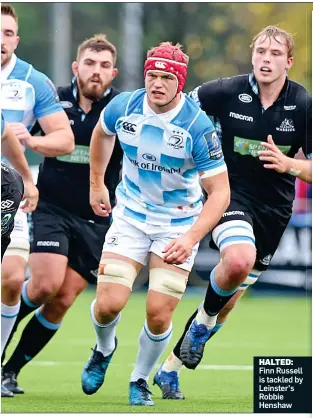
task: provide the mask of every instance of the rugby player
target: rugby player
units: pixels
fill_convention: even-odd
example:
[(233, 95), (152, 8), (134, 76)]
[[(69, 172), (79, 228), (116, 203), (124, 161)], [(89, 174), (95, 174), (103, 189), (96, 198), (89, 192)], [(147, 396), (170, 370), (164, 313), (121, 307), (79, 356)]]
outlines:
[[(60, 327), (64, 316), (78, 295), (86, 288), (87, 284), (96, 282), (98, 266), (105, 235), (111, 220), (95, 215), (89, 203), (89, 146), (92, 132), (99, 119), (102, 109), (119, 93), (111, 84), (118, 72), (116, 66), (117, 52), (115, 46), (108, 41), (105, 35), (99, 34), (86, 40), (78, 46), (77, 57), (72, 66), (74, 76), (71, 85), (59, 88), (58, 93), (63, 107), (70, 121), (75, 140), (75, 150), (70, 154), (53, 158), (46, 157), (40, 169), (38, 180), (40, 198), (37, 210), (33, 214), (33, 237), (30, 256), (31, 278), (23, 284), (21, 307), (16, 324), (32, 311), (37, 310), (24, 329), (20, 340), (14, 352), (2, 370), (2, 382), (14, 393), (25, 393), (17, 383), (17, 377), (22, 367), (37, 355), (55, 334)], [(122, 151), (117, 140), (106, 174), (105, 180), (108, 185), (112, 206), (115, 199), (115, 189), (118, 183), (122, 156)]]
[[(173, 351), (155, 375), (154, 382), (162, 389), (163, 399), (185, 399), (179, 387), (178, 374), (183, 364), (188, 368), (195, 369), (201, 360), (206, 342), (223, 326), (229, 313), (243, 294), (246, 288), (257, 280), (261, 273), (267, 269), (291, 217), (295, 190), (295, 177), (312, 183), (312, 97), (303, 86), (289, 79), (287, 74), (293, 63), (294, 43), (292, 36), (284, 30), (274, 26), (268, 26), (258, 33), (252, 40), (252, 73), (208, 82), (192, 91), (191, 96), (207, 114), (213, 116), (216, 124), (229, 172), (231, 192), (231, 203), (212, 233), (212, 238), (221, 255), (221, 260), (211, 273), (209, 284), (204, 301), (187, 322), (184, 332)], [(293, 158), (301, 147), (308, 160), (298, 160)]]
[[(154, 405), (147, 381), (154, 366), (168, 344), (172, 333), (171, 315), (183, 294), (198, 247), (198, 243), (216, 224), (229, 203), (229, 186), (227, 170), (216, 133), (210, 120), (194, 101), (182, 93), (186, 78), (189, 57), (183, 53), (179, 44), (175, 46), (167, 41), (149, 50), (144, 66), (145, 88), (120, 94), (105, 108), (93, 133), (90, 150), (90, 203), (96, 215), (107, 217), (111, 211), (107, 188), (103, 182), (103, 176), (112, 151), (116, 133), (124, 151), (122, 181), (116, 189), (117, 204), (113, 211), (113, 222), (106, 236), (99, 268), (96, 300), (91, 303), (91, 317), (96, 333), (96, 345), (82, 373), (82, 386), (84, 393), (90, 395), (98, 391), (103, 383), (106, 371), (117, 346), (116, 326), (121, 317), (120, 312), (127, 302), (135, 279), (150, 255), (149, 288), (146, 307), (146, 320), (139, 337), (139, 350), (135, 366), (130, 376), (129, 393), (129, 405)], [(199, 175), (209, 198), (203, 207)]]
[[(33, 211), (36, 207), (38, 200), (38, 191), (33, 181), (32, 175), (22, 149), (19, 141), (10, 127), (4, 121), (1, 113), (1, 148), (2, 156), (5, 156), (13, 167), (9, 166), (1, 161), (1, 261), (10, 242), (10, 236), (14, 226), (14, 218), (22, 199), (26, 200), (20, 208), (26, 213)], [(13, 325), (12, 318), (16, 318), (17, 314), (13, 305), (13, 315), (11, 306), (3, 304), (2, 306), (1, 319), (3, 324), (8, 319), (10, 327), (6, 326), (1, 328), (1, 354), (10, 334)], [(9, 391), (6, 387), (2, 385), (1, 392), (1, 397), (12, 397), (13, 393)]]
[[(45, 75), (38, 71), (30, 64), (17, 58), (14, 52), (19, 43), (18, 28), (18, 19), (12, 5), (2, 4), (1, 9), (1, 107), (4, 118), (20, 141), (23, 146), (46, 156), (62, 155), (71, 152), (74, 146), (74, 138), (66, 115), (61, 106), (57, 101), (57, 93), (52, 83)], [(2, 278), (1, 287), (2, 313), (6, 306), (10, 306), (12, 310), (11, 321), (14, 322), (19, 309), (22, 284), (25, 278), (25, 273), (29, 252), (29, 236), (27, 220), (27, 214), (20, 209), (16, 212), (14, 227), (11, 236), (11, 242), (8, 247), (2, 263)], [(46, 136), (32, 136), (30, 132), (37, 119)], [(1, 320), (1, 327), (11, 329), (10, 321), (7, 317), (5, 321)]]

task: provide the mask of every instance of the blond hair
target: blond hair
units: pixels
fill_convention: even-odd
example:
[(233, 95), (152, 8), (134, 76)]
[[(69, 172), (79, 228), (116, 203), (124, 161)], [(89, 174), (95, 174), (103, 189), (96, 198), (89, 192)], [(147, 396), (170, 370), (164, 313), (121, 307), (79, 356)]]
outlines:
[(77, 61), (78, 61), (81, 55), (85, 50), (90, 49), (90, 50), (98, 52), (107, 50), (111, 52), (113, 57), (113, 64), (115, 65), (117, 58), (117, 51), (115, 46), (110, 42), (108, 40), (105, 34), (95, 34), (93, 37), (89, 38), (84, 41), (78, 46), (77, 53)]
[(287, 54), (288, 58), (293, 57), (294, 51), (295, 46), (293, 38), (293, 35), (282, 29), (276, 26), (269, 25), (261, 30), (258, 34), (255, 35), (250, 46), (253, 50), (254, 49), (256, 41), (260, 38), (264, 38), (264, 40), (268, 38), (272, 38), (282, 45), (285, 45), (278, 39), (276, 38), (280, 37), (284, 39), (285, 39), (287, 48)]

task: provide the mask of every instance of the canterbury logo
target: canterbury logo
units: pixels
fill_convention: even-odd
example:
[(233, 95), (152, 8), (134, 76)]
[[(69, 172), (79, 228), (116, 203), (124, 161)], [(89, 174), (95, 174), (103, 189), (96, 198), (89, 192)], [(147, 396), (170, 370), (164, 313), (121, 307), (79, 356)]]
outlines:
[(166, 67), (166, 65), (162, 62), (159, 61), (155, 63), (155, 67), (158, 68), (165, 69)]
[(135, 133), (136, 129), (137, 126), (134, 124), (127, 122), (123, 122), (122, 125), (122, 127), (126, 132)]

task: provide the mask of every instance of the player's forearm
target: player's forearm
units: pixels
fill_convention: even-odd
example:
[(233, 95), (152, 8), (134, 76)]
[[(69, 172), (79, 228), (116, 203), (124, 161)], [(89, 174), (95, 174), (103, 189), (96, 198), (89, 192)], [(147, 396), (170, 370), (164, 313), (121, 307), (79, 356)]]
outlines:
[(7, 134), (5, 138), (2, 142), (2, 154), (10, 163), (21, 175), (25, 182), (29, 181), (33, 181), (31, 172), (29, 168), (28, 164), (21, 146), (16, 136), (15, 135)]
[(33, 145), (32, 150), (41, 154), (47, 157), (54, 157), (69, 154), (73, 152), (75, 147), (75, 143), (73, 133), (70, 128), (63, 128), (48, 134), (44, 136), (33, 136), (32, 139)]
[(290, 167), (289, 174), (291, 174), (308, 183), (312, 184), (312, 160), (302, 160), (298, 159), (290, 158)]
[(221, 218), (228, 206), (230, 201), (230, 191), (228, 186), (220, 190), (216, 190), (209, 194), (208, 198), (204, 205), (202, 210), (197, 220), (187, 233), (193, 241), (195, 246), (199, 242), (211, 231)]
[(104, 177), (105, 173), (111, 157), (113, 151), (115, 140), (115, 136), (109, 136), (100, 131), (98, 126), (93, 132), (90, 144), (90, 183), (95, 187), (99, 187), (103, 185)]

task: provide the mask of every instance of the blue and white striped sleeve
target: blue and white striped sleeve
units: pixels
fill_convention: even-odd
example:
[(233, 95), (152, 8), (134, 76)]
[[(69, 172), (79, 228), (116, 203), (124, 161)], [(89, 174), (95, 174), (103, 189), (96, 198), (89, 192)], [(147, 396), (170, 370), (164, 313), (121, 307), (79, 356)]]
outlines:
[(63, 109), (59, 102), (59, 99), (57, 91), (53, 83), (47, 76), (40, 72), (32, 68), (32, 71), (28, 81), (33, 87), (35, 91), (35, 99), (34, 114), (37, 119), (55, 113), (62, 111), (63, 113)]
[(131, 95), (129, 92), (125, 92), (119, 94), (113, 98), (110, 102), (103, 110), (100, 115), (100, 123), (103, 130), (107, 135), (116, 135), (116, 123), (120, 117), (125, 115), (126, 108)]
[(197, 171), (205, 174), (201, 177), (210, 177), (221, 173), (228, 170), (225, 163), (220, 141), (211, 121), (207, 116), (202, 113), (201, 117), (198, 119), (202, 119), (199, 124), (198, 130), (196, 123), (193, 130), (194, 131), (193, 138), (193, 158)]

